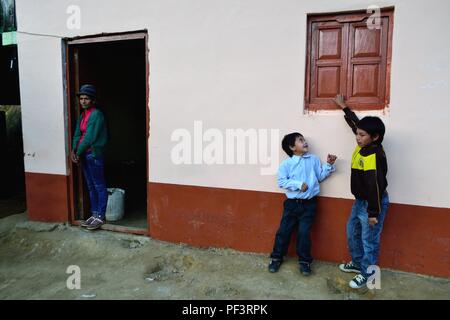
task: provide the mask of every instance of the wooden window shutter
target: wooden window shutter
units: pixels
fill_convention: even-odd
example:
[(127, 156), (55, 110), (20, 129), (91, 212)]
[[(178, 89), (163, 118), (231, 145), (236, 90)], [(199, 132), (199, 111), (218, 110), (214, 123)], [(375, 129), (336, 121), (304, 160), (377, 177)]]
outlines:
[(392, 23), (392, 10), (383, 11), (380, 18), (380, 29), (369, 29), (366, 23), (371, 14), (362, 13), (316, 16), (308, 17), (307, 69), (305, 85), (305, 107), (309, 110), (328, 110), (337, 108), (331, 100), (339, 93), (344, 94), (347, 103), (350, 107), (358, 110), (371, 109), (383, 109), (389, 104), (389, 86), (391, 51)]
[(317, 22), (312, 24), (312, 48), (311, 55), (313, 63), (311, 65), (311, 73), (310, 102), (313, 104), (326, 104), (330, 98), (333, 98), (336, 94), (345, 90), (346, 70), (347, 69), (346, 60), (347, 51), (346, 47), (348, 32), (348, 25), (337, 22)]

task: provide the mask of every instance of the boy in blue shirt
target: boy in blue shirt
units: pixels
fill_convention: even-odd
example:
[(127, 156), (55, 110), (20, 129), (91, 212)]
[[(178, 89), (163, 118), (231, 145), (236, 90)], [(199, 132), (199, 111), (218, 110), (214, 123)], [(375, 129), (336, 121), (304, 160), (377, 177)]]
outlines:
[(308, 145), (304, 138), (300, 133), (295, 132), (285, 136), (282, 141), (282, 149), (291, 157), (281, 162), (278, 172), (278, 186), (285, 189), (287, 198), (284, 202), (284, 208), (279, 228), (276, 234), (270, 263), (268, 267), (269, 271), (273, 273), (278, 271), (288, 250), (291, 234), (295, 226), (298, 225), (298, 232), (297, 236), (296, 249), (299, 260), (300, 271), (303, 275), (307, 276), (311, 274), (311, 264), (313, 260), (311, 253), (311, 248), (310, 231), (316, 212), (316, 197), (320, 191), (319, 183), (329, 176), (335, 169), (334, 163), (337, 157), (329, 154), (327, 160), (327, 164), (323, 165), (318, 157), (312, 154), (308, 153)]

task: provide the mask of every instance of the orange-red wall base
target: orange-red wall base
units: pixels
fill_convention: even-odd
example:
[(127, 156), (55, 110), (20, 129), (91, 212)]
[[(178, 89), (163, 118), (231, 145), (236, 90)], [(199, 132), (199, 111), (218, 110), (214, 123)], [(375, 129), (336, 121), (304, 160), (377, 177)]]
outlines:
[(63, 175), (32, 173), (25, 173), (26, 185), (26, 196), (28, 216), (29, 220), (48, 222), (65, 222), (69, 220), (68, 193), (67, 176)]
[[(154, 183), (150, 183), (148, 203), (150, 234), (153, 238), (174, 242), (181, 242), (204, 247), (227, 247), (243, 251), (267, 253), (271, 252), (275, 233), (279, 225), (285, 194), (263, 192)], [(380, 266), (412, 272), (445, 277), (450, 277), (450, 209), (398, 204), (391, 204), (385, 221), (380, 252)], [(335, 262), (349, 261), (346, 239), (346, 223), (353, 201), (346, 199), (319, 197), (317, 215), (312, 234), (314, 259)], [(290, 253), (294, 256), (295, 252), (291, 244)]]
[[(276, 193), (190, 186), (158, 183), (148, 183), (148, 215), (149, 235), (154, 238), (177, 243), (181, 242), (202, 247), (226, 247), (249, 252), (271, 253), (274, 237), (280, 221), (284, 194)], [(380, 259), (379, 266), (401, 270), (450, 278), (450, 209), (398, 204), (391, 204), (386, 219), (382, 236)], [(346, 199), (319, 197), (317, 214), (312, 236), (314, 257), (318, 260), (337, 262), (347, 261), (349, 257), (346, 240), (346, 223), (353, 201)], [(29, 220), (53, 222), (69, 221), (68, 176), (30, 173), (26, 173), (27, 204)], [(293, 241), (289, 253), (295, 255)]]

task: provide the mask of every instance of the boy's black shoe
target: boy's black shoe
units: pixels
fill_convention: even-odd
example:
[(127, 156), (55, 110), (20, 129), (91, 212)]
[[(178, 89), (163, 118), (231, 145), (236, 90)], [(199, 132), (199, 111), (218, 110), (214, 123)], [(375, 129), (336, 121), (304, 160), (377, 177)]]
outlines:
[(275, 259), (271, 259), (271, 260), (268, 267), (269, 272), (273, 273), (278, 272), (279, 269), (282, 263), (282, 260)]
[(364, 276), (362, 274), (358, 274), (349, 282), (349, 286), (354, 289), (358, 289), (364, 287), (362, 286), (366, 286), (367, 282), (368, 279)]
[(310, 263), (305, 262), (301, 262), (299, 263), (300, 267), (300, 273), (305, 276), (307, 276), (311, 275), (311, 270)]
[(350, 272), (359, 273), (361, 272), (359, 267), (352, 262), (354, 261), (350, 261), (350, 262), (344, 264), (340, 264), (339, 267), (340, 270), (346, 272)]

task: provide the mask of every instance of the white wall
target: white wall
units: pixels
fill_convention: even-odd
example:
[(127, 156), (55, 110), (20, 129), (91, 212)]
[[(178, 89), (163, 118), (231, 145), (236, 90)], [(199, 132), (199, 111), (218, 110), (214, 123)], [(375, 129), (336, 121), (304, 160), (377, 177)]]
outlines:
[[(448, 126), (450, 118), (450, 45), (448, 41), (450, 1), (425, 1), (353, 1), (239, 0), (141, 1), (125, 2), (117, 0), (50, 1), (17, 0), (19, 31), (62, 36), (69, 36), (148, 29), (150, 54), (150, 181), (157, 182), (279, 192), (275, 176), (260, 176), (260, 165), (173, 165), (170, 157), (172, 148), (177, 144), (170, 139), (174, 129), (185, 128), (193, 133), (194, 120), (202, 121), (205, 129), (280, 129), (280, 135), (299, 130), (309, 140), (312, 152), (324, 159), (328, 152), (338, 154), (337, 173), (323, 184), (322, 195), (349, 198), (350, 156), (355, 144), (351, 131), (347, 127), (340, 112), (328, 114), (303, 114), (305, 68), (306, 14), (311, 13), (364, 9), (373, 4), (381, 7), (395, 5), (390, 109), (381, 115), (387, 127), (385, 146), (389, 162), (389, 190), (392, 202), (442, 207), (450, 207), (450, 171), (446, 164), (449, 157), (450, 133)], [(26, 171), (65, 174), (61, 49), (57, 38), (19, 34), (19, 62), (24, 124), (25, 152), (40, 150), (33, 158), (26, 157)], [(75, 3), (81, 7), (81, 30), (66, 29), (66, 7)], [(279, 146), (279, 162), (285, 157)]]

